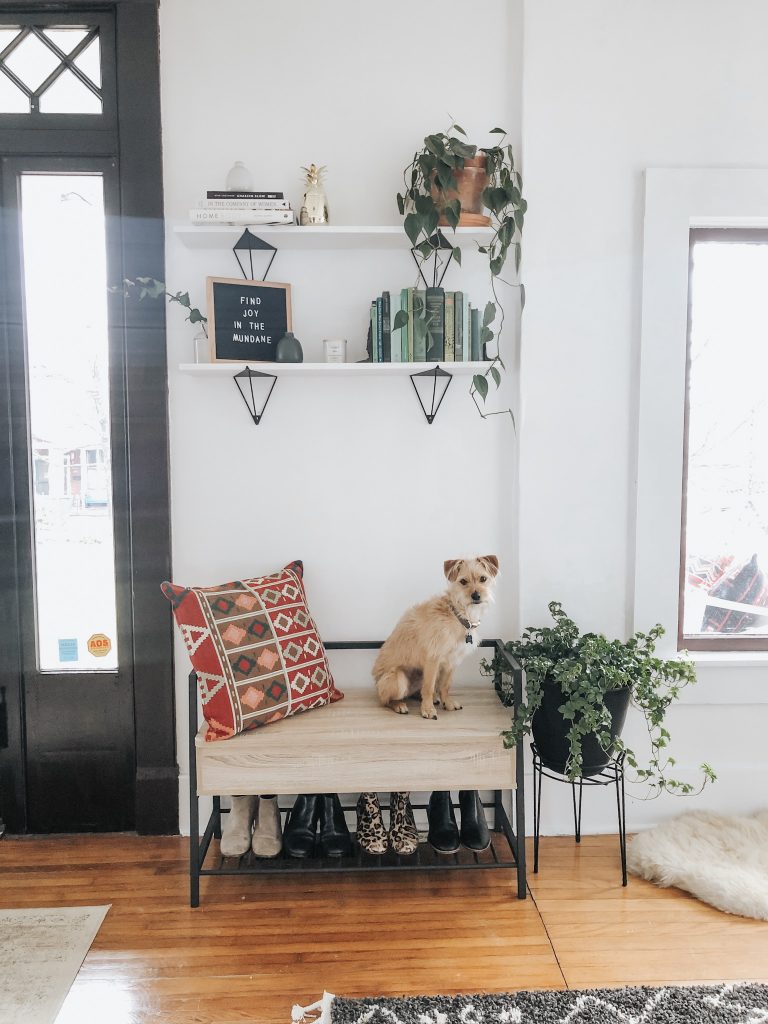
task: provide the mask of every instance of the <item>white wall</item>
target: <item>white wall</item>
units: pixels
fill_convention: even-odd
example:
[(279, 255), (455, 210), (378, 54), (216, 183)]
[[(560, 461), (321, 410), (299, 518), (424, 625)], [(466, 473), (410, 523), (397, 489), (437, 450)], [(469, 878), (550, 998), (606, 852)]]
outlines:
[[(168, 322), (174, 580), (201, 586), (273, 569), (294, 558), (304, 558), (310, 603), (322, 633), (331, 640), (384, 637), (405, 606), (440, 589), (442, 561), (461, 553), (498, 553), (504, 570), (496, 607), (486, 621), (486, 635), (508, 634), (516, 628), (516, 438), (507, 417), (481, 421), (466, 393), (466, 378), (455, 378), (434, 426), (427, 427), (408, 380), (279, 380), (262, 425), (253, 427), (230, 380), (197, 380), (178, 372), (179, 363), (191, 361), (193, 332), (173, 307)], [(237, 158), (252, 168), (259, 188), (285, 189), (297, 208), (301, 197), (301, 164), (328, 164), (327, 185), (332, 221), (337, 224), (394, 224), (402, 169), (425, 134), (446, 127), (452, 116), (481, 144), (498, 123), (519, 139), (521, 3), (487, 0), (470, 10), (458, 0), (397, 1), (375, 6), (350, 0), (257, 2), (251, 0), (162, 0), (161, 57), (168, 288), (189, 290), (194, 303), (203, 304), (205, 275), (238, 276), (231, 251), (187, 249), (173, 232), (208, 188), (222, 187), (226, 171)], [(412, 285), (415, 272), (404, 241), (402, 252), (279, 252), (269, 278), (293, 285), (294, 328), (309, 361), (321, 359), (321, 338), (345, 336), (353, 359), (362, 358), (369, 300), (383, 289)], [(177, 645), (179, 759), (182, 776), (182, 823), (186, 822), (186, 652)], [(488, 296), (480, 258), (466, 254), (465, 269), (446, 279), (446, 287), (466, 288), (479, 303)], [(369, 660), (336, 657), (337, 679), (344, 685), (369, 685)]]
[[(525, 624), (543, 622), (548, 600), (559, 599), (583, 627), (624, 635), (632, 626), (638, 346), (640, 335), (643, 170), (648, 167), (768, 167), (768, 144), (762, 99), (768, 91), (768, 70), (762, 44), (768, 33), (768, 7), (760, 0), (735, 0), (726, 6), (716, 0), (528, 0), (524, 15), (523, 153), (529, 213), (523, 252), (527, 299), (523, 327), (520, 510), (521, 619)], [(698, 761), (710, 760), (721, 780), (697, 801), (630, 802), (629, 827), (637, 827), (686, 808), (751, 809), (764, 804), (768, 785), (768, 751), (762, 739), (768, 728), (768, 660), (714, 659), (700, 669), (700, 682), (671, 717), (681, 774), (693, 778)], [(545, 791), (545, 830), (561, 831), (569, 826), (567, 787)], [(591, 797), (585, 807), (585, 830), (612, 827), (616, 815), (606, 793), (603, 801)], [(629, 734), (641, 739), (635, 720)]]

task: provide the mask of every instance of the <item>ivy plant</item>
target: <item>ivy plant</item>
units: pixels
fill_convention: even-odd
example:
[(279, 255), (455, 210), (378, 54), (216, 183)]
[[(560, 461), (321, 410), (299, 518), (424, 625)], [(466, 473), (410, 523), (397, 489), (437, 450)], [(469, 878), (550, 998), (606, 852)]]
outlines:
[[(559, 710), (568, 724), (569, 755), (565, 770), (569, 780), (580, 778), (582, 763), (582, 739), (594, 731), (604, 751), (624, 752), (628, 765), (636, 771), (637, 781), (647, 784), (649, 797), (668, 792), (684, 795), (699, 791), (717, 777), (707, 762), (699, 766), (704, 777), (698, 788), (673, 776), (675, 760), (667, 751), (671, 736), (665, 725), (667, 712), (685, 686), (696, 682), (695, 669), (688, 656), (663, 660), (655, 655), (656, 643), (665, 631), (659, 623), (646, 633), (637, 632), (628, 640), (609, 640), (602, 634), (582, 633), (558, 602), (550, 602), (549, 609), (555, 625), (526, 628), (521, 639), (507, 642), (504, 647), (525, 669), (525, 691), (520, 712), (504, 735), (505, 747), (514, 746), (530, 733), (533, 716), (542, 704), (544, 683), (553, 682), (561, 689), (562, 701)], [(610, 738), (611, 716), (602, 699), (607, 692), (626, 687), (630, 689), (632, 702), (643, 714), (649, 737), (650, 753), (642, 764), (634, 751), (620, 738)], [(497, 650), (492, 662), (482, 661), (483, 670), (497, 678), (500, 698), (507, 706), (512, 704), (512, 682), (508, 663)]]
[[(505, 369), (501, 354), (500, 342), (505, 312), (496, 290), (499, 281), (520, 289), (521, 310), (525, 302), (524, 286), (517, 280), (521, 258), (521, 239), (527, 204), (522, 194), (522, 179), (515, 165), (512, 146), (505, 142), (508, 133), (502, 128), (493, 128), (489, 134), (499, 136), (495, 145), (481, 148), (467, 142), (465, 129), (453, 122), (446, 131), (425, 136), (423, 148), (416, 152), (403, 173), (403, 192), (397, 194), (398, 211), (404, 216), (404, 228), (417, 259), (423, 263), (438, 256), (441, 239), (438, 223), (442, 211), (454, 233), (461, 216), (461, 200), (454, 194), (457, 190), (456, 172), (480, 152), (486, 157), (487, 182), (482, 194), (482, 200), (490, 215), (492, 232), (489, 242), (478, 246), (478, 251), (487, 257), (493, 298), (484, 307), (480, 341), (485, 346), (496, 338), (496, 352), (485, 372), (473, 375), (470, 392), (482, 417), (508, 412), (515, 422), (511, 408), (490, 413), (485, 407), (491, 380), (497, 389), (501, 382), (501, 370)], [(502, 277), (510, 252), (513, 256), (515, 281), (509, 281)], [(401, 329), (407, 322), (407, 312), (399, 310), (394, 318), (393, 329)], [(453, 245), (453, 259), (461, 266), (462, 256), (460, 247)], [(425, 309), (413, 315), (426, 321), (428, 315)]]
[(166, 297), (170, 303), (175, 303), (187, 310), (186, 320), (193, 324), (200, 324), (207, 338), (207, 326), (208, 320), (197, 307), (193, 307), (188, 292), (169, 293), (166, 289), (165, 283), (150, 277), (138, 277), (134, 280), (125, 278), (122, 287), (123, 294), (127, 297), (137, 297), (140, 301), (147, 298), (156, 299), (162, 296)]

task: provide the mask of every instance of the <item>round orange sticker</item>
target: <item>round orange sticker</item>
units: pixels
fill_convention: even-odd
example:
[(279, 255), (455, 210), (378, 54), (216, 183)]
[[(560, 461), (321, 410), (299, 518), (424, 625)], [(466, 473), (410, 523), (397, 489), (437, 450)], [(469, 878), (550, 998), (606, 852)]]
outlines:
[(104, 657), (110, 652), (112, 647), (111, 640), (104, 634), (98, 633), (92, 635), (87, 642), (87, 648), (91, 655), (98, 657)]

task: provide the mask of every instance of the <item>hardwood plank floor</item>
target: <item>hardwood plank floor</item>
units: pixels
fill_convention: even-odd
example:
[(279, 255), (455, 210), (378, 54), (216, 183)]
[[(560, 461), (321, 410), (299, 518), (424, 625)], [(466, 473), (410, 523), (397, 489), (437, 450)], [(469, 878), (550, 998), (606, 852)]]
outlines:
[(721, 914), (675, 890), (662, 890), (632, 877), (628, 889), (621, 889), (615, 837), (585, 837), (579, 847), (569, 838), (543, 838), (540, 875), (530, 877), (531, 899), (513, 899), (513, 876), (505, 871), (436, 874), (202, 879), (202, 907), (192, 911), (187, 904), (186, 842), (182, 839), (121, 836), (83, 836), (35, 839), (8, 839), (0, 843), (0, 907), (113, 904), (62, 1011), (59, 1024), (245, 1024), (287, 1024), (293, 1002), (311, 1003), (325, 989), (345, 995), (421, 994), (754, 979), (768, 981), (768, 924)]

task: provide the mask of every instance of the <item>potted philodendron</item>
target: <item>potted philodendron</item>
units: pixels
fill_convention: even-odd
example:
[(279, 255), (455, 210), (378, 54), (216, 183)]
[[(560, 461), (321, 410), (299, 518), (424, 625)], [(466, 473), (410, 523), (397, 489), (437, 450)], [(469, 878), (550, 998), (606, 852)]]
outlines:
[[(582, 633), (558, 602), (548, 604), (555, 625), (525, 629), (521, 639), (504, 644), (525, 670), (525, 691), (520, 712), (504, 736), (506, 747), (515, 745), (531, 732), (543, 765), (573, 780), (599, 773), (621, 751), (640, 782), (647, 783), (653, 796), (665, 791), (681, 794), (693, 793), (696, 787), (671, 776), (676, 760), (665, 752), (671, 736), (665, 726), (666, 713), (684, 686), (695, 683), (695, 668), (686, 656), (666, 660), (655, 656), (655, 646), (665, 630), (658, 624), (647, 633), (638, 632), (625, 641), (594, 633)], [(646, 763), (641, 764), (635, 752), (622, 741), (621, 732), (630, 701), (644, 714), (651, 749)], [(498, 652), (491, 663), (483, 662), (484, 670), (500, 679), (500, 698), (506, 705), (513, 703), (507, 662)], [(707, 763), (701, 765), (703, 779), (700, 788), (717, 777)]]
[[(404, 217), (404, 228), (417, 259), (423, 263), (438, 256), (446, 240), (438, 227), (491, 226), (490, 238), (477, 250), (487, 257), (493, 298), (484, 308), (480, 341), (485, 346), (496, 338), (496, 352), (485, 371), (472, 376), (471, 394), (482, 417), (501, 413), (513, 414), (510, 409), (488, 412), (478, 401), (485, 403), (491, 379), (498, 388), (504, 366), (499, 345), (504, 319), (504, 311), (497, 292), (498, 281), (520, 288), (521, 309), (525, 300), (524, 286), (516, 280), (521, 260), (521, 236), (527, 204), (522, 195), (522, 179), (515, 165), (512, 146), (504, 142), (507, 132), (495, 127), (489, 134), (499, 136), (497, 144), (480, 148), (466, 141), (466, 133), (458, 124), (452, 124), (446, 131), (426, 136), (422, 147), (403, 171), (404, 189), (397, 196), (398, 210)], [(507, 281), (502, 276), (510, 251), (513, 255), (515, 281)], [(398, 310), (392, 328), (399, 329), (407, 323), (407, 313)], [(460, 266), (462, 257), (460, 246), (452, 245), (452, 257)], [(415, 314), (427, 317), (426, 310), (417, 310)]]

